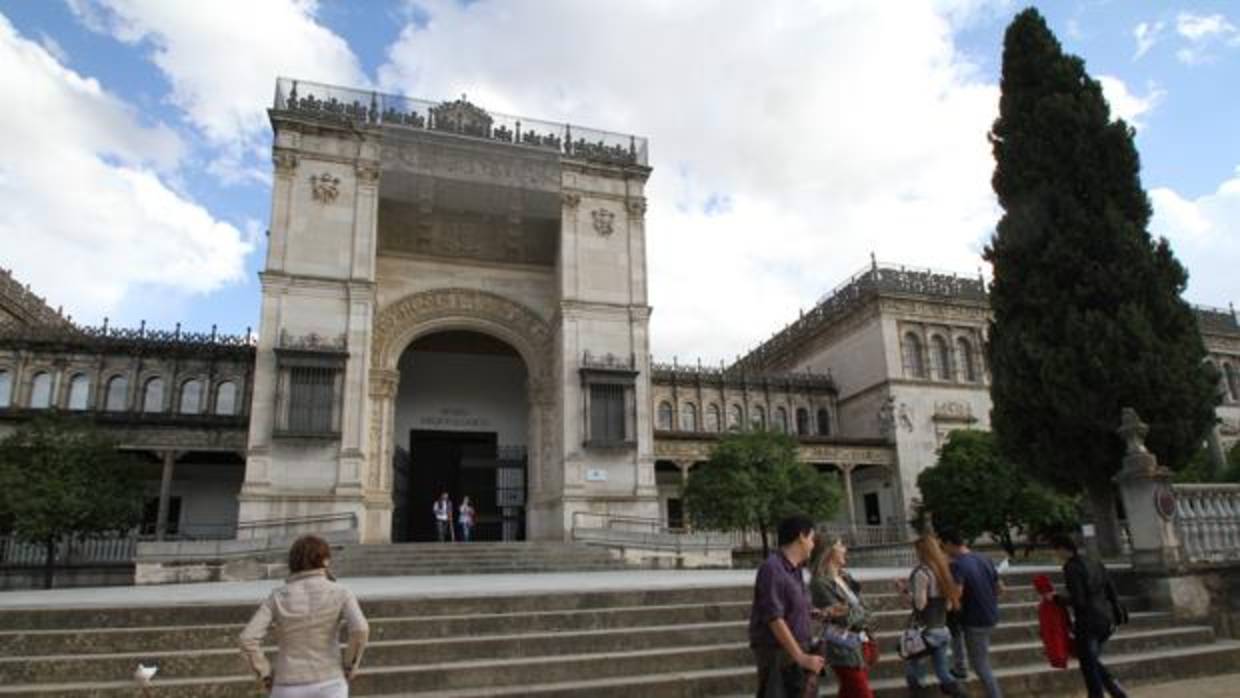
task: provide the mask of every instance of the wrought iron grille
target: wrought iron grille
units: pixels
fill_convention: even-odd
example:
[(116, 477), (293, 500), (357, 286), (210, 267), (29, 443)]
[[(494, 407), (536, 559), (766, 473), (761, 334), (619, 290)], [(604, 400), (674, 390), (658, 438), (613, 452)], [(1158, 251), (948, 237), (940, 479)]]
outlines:
[(319, 367), (291, 367), (289, 378), (290, 383), (288, 421), (288, 430), (295, 433), (312, 434), (328, 434), (335, 432), (333, 416), (335, 400), (335, 387), (336, 369)]

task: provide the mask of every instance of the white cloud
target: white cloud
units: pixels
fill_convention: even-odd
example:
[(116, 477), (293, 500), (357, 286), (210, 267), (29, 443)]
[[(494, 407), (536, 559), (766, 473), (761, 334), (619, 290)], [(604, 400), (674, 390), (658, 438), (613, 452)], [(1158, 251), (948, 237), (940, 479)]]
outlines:
[[(654, 173), (649, 184), (648, 241), (654, 351), (659, 355), (715, 361), (746, 350), (812, 305), (821, 294), (868, 263), (871, 250), (884, 260), (973, 272), (981, 262), (978, 254), (998, 215), (989, 184), (993, 166), (986, 135), (997, 112), (998, 87), (978, 75), (952, 44), (952, 23), (965, 20), (936, 11), (940, 3), (875, 3), (861, 0), (818, 4), (733, 4), (723, 13), (715, 3), (635, 1), (599, 5), (565, 0), (514, 7), (503, 3), (461, 4), (445, 0), (418, 4), (430, 20), (424, 27), (406, 27), (378, 75), (384, 88), (434, 100), (463, 93), (486, 108), (649, 136)], [(730, 197), (731, 207), (710, 206), (721, 197)]]
[(1176, 31), (1188, 43), (1175, 53), (1180, 61), (1187, 64), (1197, 64), (1211, 61), (1214, 56), (1214, 49), (1221, 45), (1240, 46), (1240, 37), (1235, 26), (1222, 14), (1204, 15), (1183, 12), (1177, 15)]
[(1178, 258), (1191, 272), (1186, 298), (1212, 305), (1222, 305), (1229, 301), (1238, 301), (1235, 274), (1240, 267), (1240, 166), (1233, 175), (1219, 184), (1214, 192), (1195, 198), (1186, 198), (1171, 188), (1159, 187), (1149, 190), (1155, 213), (1151, 221), (1151, 233), (1170, 239)]
[(1149, 51), (1159, 40), (1165, 27), (1164, 21), (1151, 22), (1139, 22), (1132, 32), (1137, 43), (1137, 47), (1134, 56), (1134, 60), (1139, 59)]
[(265, 0), (257, 3), (232, 0), (192, 3), (141, 0), (76, 0), (70, 4), (86, 26), (105, 31), (121, 41), (151, 47), (151, 59), (171, 83), (171, 100), (205, 136), (209, 144), (219, 149), (218, 157), (207, 169), (227, 182), (266, 178), (269, 130), (266, 113), (272, 99), (276, 77), (283, 76), (362, 87), (368, 82), (355, 55), (343, 39), (316, 21), (317, 4), (310, 0)]
[(0, 15), (0, 91), (22, 108), (0, 110), (0, 131), (5, 134), (5, 146), (0, 151), (0, 243), (4, 265), (14, 267), (21, 279), (80, 318), (95, 321), (104, 314), (114, 313), (125, 294), (140, 285), (171, 297), (212, 290), (242, 279), (244, 257), (253, 249), (253, 242), (234, 227), (213, 218), (209, 212), (169, 188), (160, 178), (170, 176), (184, 150), (174, 132), (162, 125), (146, 123), (133, 109), (104, 90), (96, 81), (65, 68), (44, 48), (22, 36)]
[(1151, 82), (1147, 87), (1146, 95), (1142, 96), (1132, 93), (1121, 79), (1108, 75), (1098, 75), (1097, 79), (1102, 87), (1104, 95), (1111, 108), (1112, 116), (1124, 119), (1127, 123), (1137, 129), (1145, 128), (1143, 116), (1157, 106), (1166, 93)]

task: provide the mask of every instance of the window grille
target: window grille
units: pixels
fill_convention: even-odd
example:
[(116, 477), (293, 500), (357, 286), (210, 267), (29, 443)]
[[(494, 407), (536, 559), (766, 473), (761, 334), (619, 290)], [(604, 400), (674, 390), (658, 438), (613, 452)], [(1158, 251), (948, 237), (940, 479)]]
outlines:
[(337, 372), (334, 368), (312, 367), (291, 367), (289, 374), (288, 426), (290, 432), (309, 434), (321, 434), (334, 432), (333, 415), (335, 400), (335, 377)]
[(8, 371), (0, 370), (0, 408), (8, 408), (11, 404), (12, 382), (11, 375)]
[(798, 408), (796, 411), (796, 427), (798, 435), (808, 435), (810, 432), (808, 411), (803, 408)]
[(828, 410), (824, 409), (819, 409), (817, 413), (817, 434), (820, 436), (830, 436), (830, 420)]
[(973, 356), (972, 346), (968, 340), (960, 337), (957, 341), (957, 357), (959, 365), (958, 375), (964, 380), (968, 382), (976, 382), (977, 376)]
[(624, 385), (608, 384), (592, 384), (590, 388), (590, 436), (592, 441), (604, 443), (620, 443), (625, 441), (625, 389)]
[(917, 378), (926, 378), (926, 373), (921, 341), (915, 333), (905, 333), (902, 349), (903, 357), (903, 367), (906, 376)]
[(947, 343), (941, 336), (936, 335), (931, 338), (931, 367), (933, 376), (939, 380), (950, 381), (952, 378), (952, 365), (949, 350)]

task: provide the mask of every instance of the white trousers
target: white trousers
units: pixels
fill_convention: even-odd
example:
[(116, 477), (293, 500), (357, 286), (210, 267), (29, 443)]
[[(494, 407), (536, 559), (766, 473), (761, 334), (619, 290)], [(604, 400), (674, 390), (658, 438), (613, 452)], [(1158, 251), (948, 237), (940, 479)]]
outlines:
[(342, 677), (321, 682), (300, 684), (275, 684), (269, 698), (348, 698), (349, 688), (347, 681)]

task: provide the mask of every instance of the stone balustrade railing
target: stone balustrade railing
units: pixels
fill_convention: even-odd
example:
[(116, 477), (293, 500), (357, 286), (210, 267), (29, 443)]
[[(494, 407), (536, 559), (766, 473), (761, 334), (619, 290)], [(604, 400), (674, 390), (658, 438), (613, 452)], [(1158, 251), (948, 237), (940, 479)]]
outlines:
[(1176, 530), (1183, 553), (1189, 562), (1217, 562), (1240, 559), (1240, 484), (1180, 484), (1173, 487), (1176, 500)]

